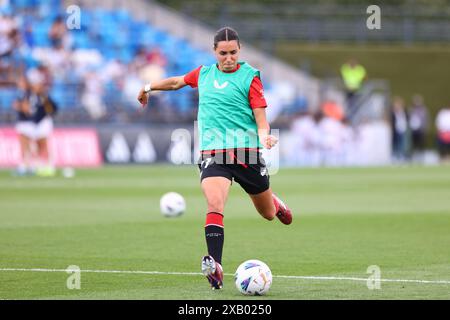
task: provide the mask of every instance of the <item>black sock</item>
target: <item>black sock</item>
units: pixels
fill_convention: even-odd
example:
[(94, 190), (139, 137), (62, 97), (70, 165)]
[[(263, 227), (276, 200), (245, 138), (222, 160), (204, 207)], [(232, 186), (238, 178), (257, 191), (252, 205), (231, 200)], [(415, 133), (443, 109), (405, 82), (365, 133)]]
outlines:
[(213, 257), (215, 261), (221, 264), (222, 254), (224, 242), (224, 229), (225, 228), (213, 225), (205, 226), (205, 234), (208, 251), (209, 254)]
[(210, 255), (213, 257), (215, 261), (221, 264), (223, 247), (224, 243), (224, 233), (223, 214), (216, 212), (210, 212), (206, 215), (205, 230), (205, 235), (207, 246), (209, 256)]

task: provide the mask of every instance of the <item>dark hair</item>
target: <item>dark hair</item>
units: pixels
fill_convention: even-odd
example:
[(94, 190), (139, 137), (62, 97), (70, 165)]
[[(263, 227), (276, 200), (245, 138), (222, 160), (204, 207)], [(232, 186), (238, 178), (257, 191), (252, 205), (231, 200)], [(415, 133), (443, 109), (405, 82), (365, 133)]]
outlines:
[(228, 41), (237, 40), (239, 48), (240, 46), (239, 38), (238, 34), (233, 28), (229, 27), (223, 27), (217, 31), (214, 37), (214, 49), (218, 48), (217, 47), (218, 42), (223, 41)]

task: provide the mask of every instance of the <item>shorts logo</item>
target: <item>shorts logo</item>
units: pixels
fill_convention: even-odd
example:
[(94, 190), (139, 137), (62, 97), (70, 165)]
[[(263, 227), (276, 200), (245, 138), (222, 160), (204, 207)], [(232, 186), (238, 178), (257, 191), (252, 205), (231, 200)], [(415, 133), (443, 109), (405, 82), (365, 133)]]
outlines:
[(208, 167), (212, 160), (212, 158), (208, 158), (204, 160), (203, 160), (201, 164), (201, 166), (204, 170), (205, 169)]
[(261, 176), (263, 176), (267, 175), (267, 168), (266, 167), (262, 167), (260, 171)]
[(227, 81), (220, 85), (219, 84), (216, 79), (215, 81), (214, 79), (214, 87), (217, 89), (223, 89), (228, 85), (228, 81)]

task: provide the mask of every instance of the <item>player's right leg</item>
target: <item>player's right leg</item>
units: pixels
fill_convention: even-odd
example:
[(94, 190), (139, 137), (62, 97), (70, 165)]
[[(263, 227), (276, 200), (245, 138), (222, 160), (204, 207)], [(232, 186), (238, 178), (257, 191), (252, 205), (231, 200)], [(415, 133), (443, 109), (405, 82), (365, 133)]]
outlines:
[(211, 255), (207, 255), (202, 258), (201, 266), (202, 272), (205, 275), (209, 282), (213, 290), (218, 289), (222, 289), (223, 285), (223, 270), (221, 264), (215, 261), (213, 257)]
[[(205, 235), (208, 251), (208, 255), (202, 258), (202, 271), (205, 275), (210, 283), (213, 289), (220, 289), (223, 285), (223, 273), (221, 265), (223, 247), (224, 243), (224, 236), (223, 213), (229, 190), (231, 183), (231, 179), (221, 176), (212, 176), (203, 178), (201, 184), (202, 190), (207, 202), (207, 212), (205, 224)], [(215, 170), (211, 169), (210, 170), (209, 174), (213, 174), (212, 171), (217, 171), (216, 174), (221, 174), (220, 169), (216, 168)], [(204, 170), (201, 172), (206, 175)]]

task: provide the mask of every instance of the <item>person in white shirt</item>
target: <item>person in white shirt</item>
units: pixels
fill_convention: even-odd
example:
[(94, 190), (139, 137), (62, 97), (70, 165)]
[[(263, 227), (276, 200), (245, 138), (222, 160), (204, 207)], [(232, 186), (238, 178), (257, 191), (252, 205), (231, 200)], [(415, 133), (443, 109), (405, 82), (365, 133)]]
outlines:
[(409, 131), (408, 116), (405, 107), (404, 100), (399, 97), (394, 97), (392, 108), (392, 148), (394, 160), (402, 162), (406, 160), (408, 155), (408, 135)]
[(438, 112), (436, 119), (437, 137), (438, 146), (440, 155), (444, 160), (448, 160), (450, 157), (450, 106), (442, 109)]

